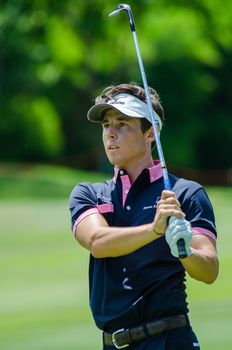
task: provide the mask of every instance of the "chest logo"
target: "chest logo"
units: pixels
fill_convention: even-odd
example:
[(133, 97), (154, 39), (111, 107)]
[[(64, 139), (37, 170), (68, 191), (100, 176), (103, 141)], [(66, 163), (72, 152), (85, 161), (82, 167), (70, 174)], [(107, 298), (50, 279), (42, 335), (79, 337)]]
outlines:
[(155, 204), (150, 205), (146, 206), (143, 207), (143, 210), (156, 209), (158, 201), (162, 198), (161, 197), (157, 197)]
[(101, 203), (105, 203), (109, 204), (112, 203), (112, 199), (101, 194), (102, 193), (97, 193), (97, 196), (98, 202), (100, 201), (99, 205)]

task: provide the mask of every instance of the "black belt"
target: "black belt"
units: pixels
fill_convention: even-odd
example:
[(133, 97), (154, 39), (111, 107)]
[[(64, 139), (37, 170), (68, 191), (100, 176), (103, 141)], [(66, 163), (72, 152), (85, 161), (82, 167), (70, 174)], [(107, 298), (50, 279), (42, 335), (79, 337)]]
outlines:
[(188, 318), (184, 313), (180, 315), (174, 316), (155, 321), (144, 324), (140, 326), (128, 329), (120, 329), (116, 331), (112, 334), (104, 332), (103, 335), (104, 346), (115, 346), (115, 348), (120, 349), (126, 347), (135, 342), (137, 342), (161, 333), (165, 331), (177, 328), (185, 327), (185, 326), (189, 325)]

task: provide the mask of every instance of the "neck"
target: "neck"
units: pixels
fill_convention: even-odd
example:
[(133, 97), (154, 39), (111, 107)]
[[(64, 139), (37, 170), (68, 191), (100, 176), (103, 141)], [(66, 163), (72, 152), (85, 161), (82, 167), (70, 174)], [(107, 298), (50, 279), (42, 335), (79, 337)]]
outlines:
[[(143, 169), (152, 167), (154, 165), (152, 157), (148, 158), (150, 159), (141, 159), (138, 161), (137, 159), (136, 163), (130, 165), (123, 168), (127, 171), (127, 172), (130, 179), (131, 183), (133, 183), (141, 173), (143, 170)], [(122, 168), (121, 166), (120, 168)]]

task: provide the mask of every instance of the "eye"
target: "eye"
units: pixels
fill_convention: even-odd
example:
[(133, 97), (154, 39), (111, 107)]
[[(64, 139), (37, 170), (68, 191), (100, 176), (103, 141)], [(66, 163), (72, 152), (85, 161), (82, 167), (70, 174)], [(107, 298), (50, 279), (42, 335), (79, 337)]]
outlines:
[(126, 122), (124, 121), (120, 121), (119, 124), (119, 126), (125, 126), (126, 124)]
[(128, 125), (128, 120), (124, 119), (120, 119), (119, 121), (118, 119), (118, 125), (120, 126), (124, 126)]
[(105, 129), (109, 127), (109, 123), (107, 122), (103, 122), (102, 124), (102, 128)]

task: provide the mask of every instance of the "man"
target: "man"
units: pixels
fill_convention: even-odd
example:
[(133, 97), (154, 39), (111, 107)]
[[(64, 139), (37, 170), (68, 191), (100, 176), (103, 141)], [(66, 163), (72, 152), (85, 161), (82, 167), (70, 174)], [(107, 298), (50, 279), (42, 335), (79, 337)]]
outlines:
[[(216, 233), (213, 210), (205, 191), (198, 183), (178, 178), (169, 174), (173, 191), (164, 190), (160, 162), (152, 160), (152, 146), (155, 142), (154, 135), (143, 89), (135, 84), (122, 84), (107, 88), (96, 99), (96, 103), (88, 112), (88, 120), (102, 124), (102, 134), (105, 151), (110, 162), (115, 168), (114, 178), (103, 183), (80, 183), (73, 190), (70, 198), (73, 232), (78, 242), (90, 252), (89, 278), (90, 282), (90, 304), (96, 325), (103, 331), (103, 348), (108, 350), (117, 348), (153, 350), (180, 350), (201, 349), (189, 322), (185, 288), (185, 270), (193, 278), (206, 283), (214, 282), (218, 273), (218, 262), (216, 248)], [(150, 94), (159, 131), (161, 131), (164, 114), (163, 109), (156, 92), (150, 88)], [(185, 259), (178, 259), (177, 241), (184, 238), (187, 255)]]

